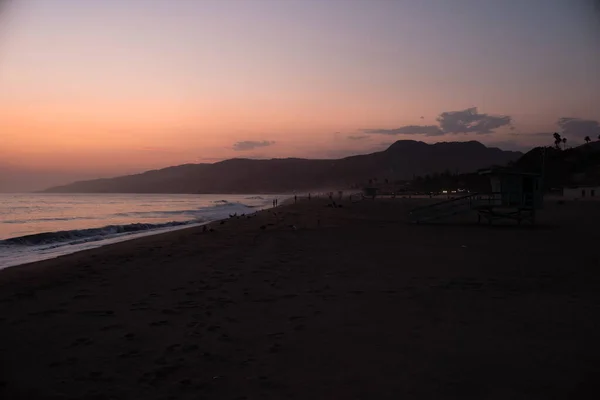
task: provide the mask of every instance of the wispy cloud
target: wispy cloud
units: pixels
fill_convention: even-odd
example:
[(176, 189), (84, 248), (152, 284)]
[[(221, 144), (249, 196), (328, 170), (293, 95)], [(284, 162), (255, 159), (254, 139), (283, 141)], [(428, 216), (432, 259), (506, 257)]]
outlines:
[(363, 129), (362, 131), (368, 134), (403, 135), (413, 135), (440, 136), (448, 134), (488, 134), (492, 133), (497, 129), (506, 126), (511, 127), (512, 120), (510, 116), (502, 115), (491, 115), (483, 113), (479, 113), (476, 107), (463, 110), (442, 112), (436, 120), (440, 125), (409, 125), (391, 129)]
[[(600, 122), (596, 120), (588, 120), (580, 118), (568, 117), (560, 117), (556, 123), (558, 132), (564, 137), (575, 140), (583, 140), (586, 136), (590, 136), (592, 139), (596, 139), (600, 133)], [(541, 138), (542, 137), (547, 138), (549, 142), (554, 142), (553, 133), (555, 132), (548, 132), (520, 133), (511, 133), (512, 136), (518, 136), (522, 138), (533, 137)]]
[(368, 136), (366, 135), (351, 135), (346, 138), (349, 140), (362, 140), (368, 138)]
[(272, 141), (268, 141), (264, 140), (266, 141), (243, 141), (237, 142), (233, 144), (233, 150), (238, 151), (246, 151), (264, 147), (272, 146), (276, 142)]
[(565, 137), (570, 138), (582, 139), (588, 136), (595, 138), (600, 134), (600, 123), (595, 120), (587, 120), (579, 118), (564, 117), (559, 119), (557, 123)]
[(545, 137), (549, 138), (553, 140), (552, 136), (554, 132), (536, 132), (532, 133), (511, 133), (508, 135), (513, 136), (517, 136), (522, 138), (531, 137)]
[(510, 126), (512, 117), (504, 115), (495, 116), (486, 114), (481, 114), (477, 112), (477, 108), (473, 107), (462, 111), (443, 112), (437, 119), (443, 132), (451, 134), (469, 133), (482, 134), (488, 134), (501, 127), (506, 126)]

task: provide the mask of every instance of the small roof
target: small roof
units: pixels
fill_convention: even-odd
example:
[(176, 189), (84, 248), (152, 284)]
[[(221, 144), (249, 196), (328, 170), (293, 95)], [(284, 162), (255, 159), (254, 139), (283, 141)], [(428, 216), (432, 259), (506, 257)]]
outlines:
[(491, 168), (478, 170), (479, 175), (515, 175), (526, 176), (537, 177), (542, 176), (538, 173), (526, 172), (517, 170), (512, 168), (502, 167), (493, 167)]

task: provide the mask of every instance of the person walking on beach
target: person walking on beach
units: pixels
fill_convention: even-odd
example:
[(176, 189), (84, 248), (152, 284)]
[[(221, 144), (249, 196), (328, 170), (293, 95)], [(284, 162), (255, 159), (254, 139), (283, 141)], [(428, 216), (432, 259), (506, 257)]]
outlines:
[(311, 198), (311, 193), (308, 193), (308, 199), (310, 202)]
[(297, 195), (295, 195), (294, 198), (294, 202), (296, 205), (297, 201)]

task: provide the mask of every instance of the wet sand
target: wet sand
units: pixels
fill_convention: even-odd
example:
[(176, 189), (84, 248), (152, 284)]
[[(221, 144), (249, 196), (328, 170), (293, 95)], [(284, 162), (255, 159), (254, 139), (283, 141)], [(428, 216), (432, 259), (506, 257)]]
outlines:
[(596, 378), (600, 370), (600, 254), (599, 249), (600, 203), (547, 203), (536, 228), (505, 226), (477, 226), (475, 216), (441, 225), (407, 225), (407, 212), (418, 200), (383, 200), (343, 203), (343, 208), (326, 208), (326, 201), (312, 199), (249, 218), (234, 219), (212, 225), (214, 233), (195, 228), (144, 238), (0, 271), (0, 399), (376, 399), (445, 398), (512, 399), (587, 398), (600, 388)]

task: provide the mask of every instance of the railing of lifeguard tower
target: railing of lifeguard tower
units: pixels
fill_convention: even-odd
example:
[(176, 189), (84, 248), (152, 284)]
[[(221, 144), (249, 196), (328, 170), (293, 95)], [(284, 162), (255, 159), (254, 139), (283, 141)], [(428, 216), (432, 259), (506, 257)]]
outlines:
[(438, 202), (415, 208), (410, 211), (409, 216), (412, 221), (418, 221), (443, 217), (488, 207), (513, 207), (534, 208), (534, 198), (532, 193), (506, 192), (493, 192), (491, 193), (475, 193)]
[(468, 195), (454, 198), (415, 208), (411, 210), (409, 214), (411, 220), (416, 221), (432, 218), (438, 216), (451, 214), (470, 210), (473, 206), (475, 201), (482, 197), (479, 193), (474, 193)]

